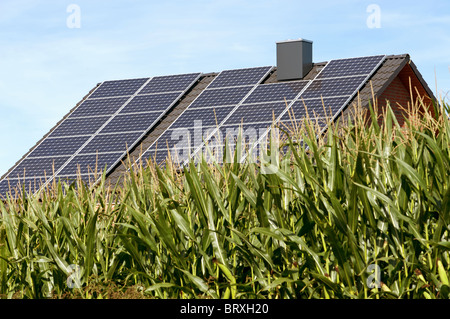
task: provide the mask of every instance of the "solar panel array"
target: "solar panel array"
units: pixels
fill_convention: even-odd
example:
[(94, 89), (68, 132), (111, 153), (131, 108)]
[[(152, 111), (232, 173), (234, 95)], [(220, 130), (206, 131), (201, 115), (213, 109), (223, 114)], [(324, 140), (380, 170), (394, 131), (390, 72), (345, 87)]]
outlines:
[[(226, 121), (216, 133), (215, 138), (206, 142), (196, 156), (204, 155), (208, 159), (213, 151), (216, 160), (220, 160), (224, 153), (224, 137), (228, 139), (228, 148), (235, 152), (237, 134), (241, 134), (242, 142), (252, 149), (253, 156), (260, 156), (258, 146), (265, 147), (264, 143), (269, 135), (272, 124), (281, 122), (295, 125), (295, 121), (302, 121), (307, 115), (314, 120), (324, 129), (327, 123), (326, 117), (334, 118), (352, 98), (381, 63), (385, 56), (379, 56), (334, 60), (330, 61), (318, 74), (313, 80), (305, 81), (292, 81), (273, 84), (262, 84), (244, 101), (239, 109), (229, 118), (233, 121)], [(256, 102), (263, 103), (258, 105)]]
[[(221, 160), (226, 142), (232, 151), (236, 146), (238, 135), (241, 134), (242, 141), (249, 146), (255, 146), (261, 143), (268, 134), (272, 124), (281, 122), (295, 124), (295, 121), (301, 120), (308, 114), (313, 120), (317, 120), (323, 128), (326, 124), (326, 117), (334, 117), (350, 100), (362, 86), (383, 60), (384, 55), (359, 58), (332, 60), (323, 68), (313, 80), (304, 80), (280, 82), (268, 84), (262, 84), (260, 78), (258, 82), (247, 82), (251, 76), (245, 73), (254, 74), (251, 69), (237, 70), (233, 73), (221, 73), (194, 102), (190, 105), (188, 110), (143, 154), (142, 158), (147, 160), (150, 156), (157, 163), (162, 163), (169, 153), (174, 161), (185, 165), (188, 160), (194, 156), (204, 155), (208, 158), (212, 150), (217, 159)], [(237, 80), (233, 79), (233, 74), (238, 75)], [(255, 155), (259, 155), (256, 150)]]
[(151, 157), (158, 163), (164, 161), (169, 154), (175, 161), (180, 162), (187, 160), (195, 150), (206, 139), (214, 132), (219, 125), (232, 115), (249, 94), (251, 94), (272, 69), (272, 67), (245, 68), (244, 69), (223, 71), (207, 86), (185, 110), (171, 125), (150, 147), (141, 157), (144, 159)]
[(326, 124), (325, 119), (329, 117), (335, 117), (366, 82), (384, 59), (383, 55), (365, 57), (334, 60), (330, 61), (310, 83), (301, 95), (288, 109), (279, 120), (285, 123), (292, 122), (292, 115), (297, 119), (301, 119), (305, 117), (307, 112), (312, 119), (317, 119), (324, 127)]
[(53, 179), (60, 180), (74, 180), (79, 174), (84, 181), (97, 180), (101, 171), (106, 168), (109, 172), (125, 155), (127, 151), (139, 141), (200, 77), (200, 73), (178, 75), (103, 82), (81, 103), (22, 160), (0, 183), (0, 194), (4, 194), (9, 188), (13, 188), (19, 184), (24, 185), (27, 191), (34, 192)]
[[(300, 120), (307, 115), (318, 120), (325, 118), (326, 113), (335, 117), (370, 77), (383, 60), (385, 56), (371, 56), (360, 58), (342, 59), (329, 61), (313, 80), (299, 80), (264, 84), (273, 67), (248, 68), (221, 72), (213, 80), (143, 154), (140, 160), (152, 158), (159, 163), (163, 162), (169, 154), (176, 161), (181, 164), (193, 157), (205, 153), (206, 146), (223, 147), (225, 140), (233, 147), (240, 129), (246, 143), (261, 143), (269, 133), (271, 124), (281, 122), (292, 122), (292, 116)], [(55, 179), (72, 180), (80, 173), (83, 180), (97, 179), (99, 171), (106, 167), (108, 172), (126, 156), (128, 150), (135, 146), (200, 77), (201, 73), (103, 82), (25, 157), (14, 168), (0, 183), (0, 194), (4, 194), (10, 186), (23, 183), (33, 192)]]

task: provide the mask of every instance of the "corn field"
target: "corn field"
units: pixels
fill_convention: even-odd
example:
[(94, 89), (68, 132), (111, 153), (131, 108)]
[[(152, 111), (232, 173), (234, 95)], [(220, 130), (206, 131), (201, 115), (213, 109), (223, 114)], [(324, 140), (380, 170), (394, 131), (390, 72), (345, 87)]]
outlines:
[(350, 116), (338, 125), (332, 125), (325, 135), (319, 136), (313, 122), (306, 120), (283, 140), (279, 160), (271, 162), (273, 173), (262, 173), (263, 164), (246, 161), (239, 163), (237, 151), (233, 162), (192, 161), (182, 171), (169, 161), (164, 167), (152, 164), (132, 170), (121, 185), (107, 186), (105, 175), (95, 188), (86, 187), (80, 180), (73, 185), (57, 184), (32, 196), (6, 197), (0, 204), (0, 297), (5, 298), (187, 298), (330, 299), (449, 299), (450, 242), (450, 138), (449, 107), (444, 103), (435, 107), (436, 114), (409, 112), (405, 126), (400, 127), (390, 108), (385, 111), (382, 124), (377, 122), (377, 113), (371, 107), (370, 124), (366, 125), (361, 116)]

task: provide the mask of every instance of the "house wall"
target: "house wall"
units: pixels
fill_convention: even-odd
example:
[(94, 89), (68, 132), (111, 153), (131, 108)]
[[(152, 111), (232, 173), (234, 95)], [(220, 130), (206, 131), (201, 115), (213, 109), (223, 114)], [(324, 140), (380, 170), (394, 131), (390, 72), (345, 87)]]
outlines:
[[(379, 114), (383, 114), (382, 111), (385, 110), (387, 103), (389, 100), (391, 108), (396, 116), (397, 120), (402, 127), (406, 121), (404, 117), (405, 111), (413, 107), (417, 109), (420, 112), (424, 112), (426, 107), (433, 115), (433, 109), (431, 104), (431, 100), (412, 69), (409, 64), (406, 64), (400, 72), (377, 99)], [(382, 119), (379, 119), (379, 123), (381, 123)]]
[[(390, 84), (385, 90), (378, 98), (378, 110), (379, 114), (383, 114), (382, 111), (386, 109), (387, 101), (389, 101), (391, 108), (396, 116), (397, 120), (402, 127), (404, 123), (404, 112), (403, 108), (409, 109), (408, 108), (411, 104), (411, 99), (410, 94), (398, 76), (390, 83)], [(380, 125), (383, 119), (379, 118), (379, 123)]]

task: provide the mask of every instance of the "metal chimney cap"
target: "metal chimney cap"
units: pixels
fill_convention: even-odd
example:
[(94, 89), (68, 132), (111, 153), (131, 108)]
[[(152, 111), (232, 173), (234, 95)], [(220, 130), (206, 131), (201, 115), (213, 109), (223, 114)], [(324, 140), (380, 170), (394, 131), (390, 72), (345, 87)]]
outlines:
[(275, 43), (277, 44), (283, 43), (296, 42), (307, 42), (312, 44), (313, 42), (313, 41), (301, 38), (297, 39), (292, 39), (294, 40), (288, 39), (289, 40), (279, 41)]

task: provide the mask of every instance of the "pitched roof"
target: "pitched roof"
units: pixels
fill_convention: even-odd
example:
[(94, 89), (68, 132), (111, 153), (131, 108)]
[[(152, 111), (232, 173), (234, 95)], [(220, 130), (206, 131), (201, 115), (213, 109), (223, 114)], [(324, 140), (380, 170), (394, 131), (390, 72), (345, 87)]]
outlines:
[[(133, 161), (157, 141), (190, 106), (206, 91), (208, 87), (222, 72), (217, 73), (182, 75), (176, 78), (196, 78), (182, 89), (176, 88), (176, 94), (169, 93), (165, 94), (154, 94), (145, 84), (151, 83), (150, 79), (134, 79), (122, 81), (119, 89), (114, 81), (107, 81), (100, 83), (94, 88), (73, 108), (4, 175), (0, 182), (0, 194), (4, 194), (7, 189), (8, 185), (14, 186), (17, 181), (13, 174), (23, 175), (21, 169), (26, 168), (31, 173), (26, 175), (27, 181), (31, 181), (34, 176), (43, 177), (42, 169), (47, 169), (45, 175), (49, 176), (49, 165), (48, 160), (60, 160), (54, 166), (75, 170), (77, 165), (67, 165), (73, 155), (78, 155), (81, 165), (83, 156), (79, 154), (66, 154), (71, 156), (54, 156), (46, 155), (30, 158), (30, 153), (37, 154), (36, 149), (50, 140), (56, 141), (53, 137), (61, 128), (63, 124), (70, 123), (71, 117), (90, 101), (95, 107), (99, 107), (96, 101), (95, 94), (99, 96), (99, 100), (103, 97), (110, 105), (114, 100), (123, 107), (129, 103), (132, 104), (138, 97), (142, 99), (141, 104), (146, 103), (145, 99), (152, 98), (154, 104), (156, 98), (174, 98), (169, 108), (162, 110), (155, 122), (149, 129), (134, 135), (136, 141), (128, 150), (129, 158)], [(434, 99), (432, 92), (407, 54), (385, 56), (369, 76), (364, 78), (364, 81), (360, 83), (357, 93), (343, 99), (344, 103), (339, 110), (335, 110), (334, 116), (338, 116), (359, 99), (363, 107), (367, 107), (372, 98), (380, 96), (392, 81), (402, 72), (403, 76), (407, 76), (412, 83), (420, 92)], [(265, 68), (260, 68), (257, 72), (264, 73), (264, 77), (259, 81), (257, 85), (274, 84), (293, 85), (297, 83), (300, 89), (312, 84), (329, 62), (313, 63), (311, 70), (300, 80), (278, 81), (277, 76), (277, 67), (268, 67), (266, 73), (262, 72)], [(127, 169), (123, 162), (127, 163), (127, 157), (125, 153), (117, 161), (113, 161), (105, 154), (105, 161), (108, 165), (108, 180), (114, 184)], [(132, 99), (116, 100), (110, 96), (118, 95), (114, 91), (122, 90), (133, 92), (133, 87), (140, 87), (140, 91), (146, 88), (149, 95), (139, 96), (135, 93)], [(143, 122), (143, 113), (135, 113), (131, 112), (120, 117), (129, 121), (131, 126), (138, 125), (132, 118), (138, 119)], [(82, 124), (87, 127), (92, 126), (92, 131), (102, 123), (95, 124), (93, 118), (88, 115)], [(71, 143), (75, 143), (75, 149), (82, 146), (86, 141), (80, 136), (76, 136)], [(160, 81), (159, 86), (170, 85), (169, 77), (157, 77)], [(68, 126), (68, 130), (86, 129), (79, 126)], [(30, 167), (23, 163), (32, 159), (35, 163)], [(197, 116), (206, 118), (202, 113), (196, 112)], [(51, 178), (45, 177), (44, 181), (50, 182)], [(105, 146), (99, 141), (97, 147)], [(106, 140), (103, 144), (113, 142)], [(110, 107), (109, 104), (100, 107)], [(93, 110), (85, 107), (85, 110)], [(97, 149), (93, 148), (91, 153)], [(209, 92), (214, 88), (209, 88)], [(100, 110), (98, 115), (102, 115)], [(146, 123), (141, 123), (145, 127)], [(155, 119), (150, 116), (151, 120)], [(9, 185), (7, 180), (10, 179)], [(57, 147), (61, 147), (58, 143)]]

